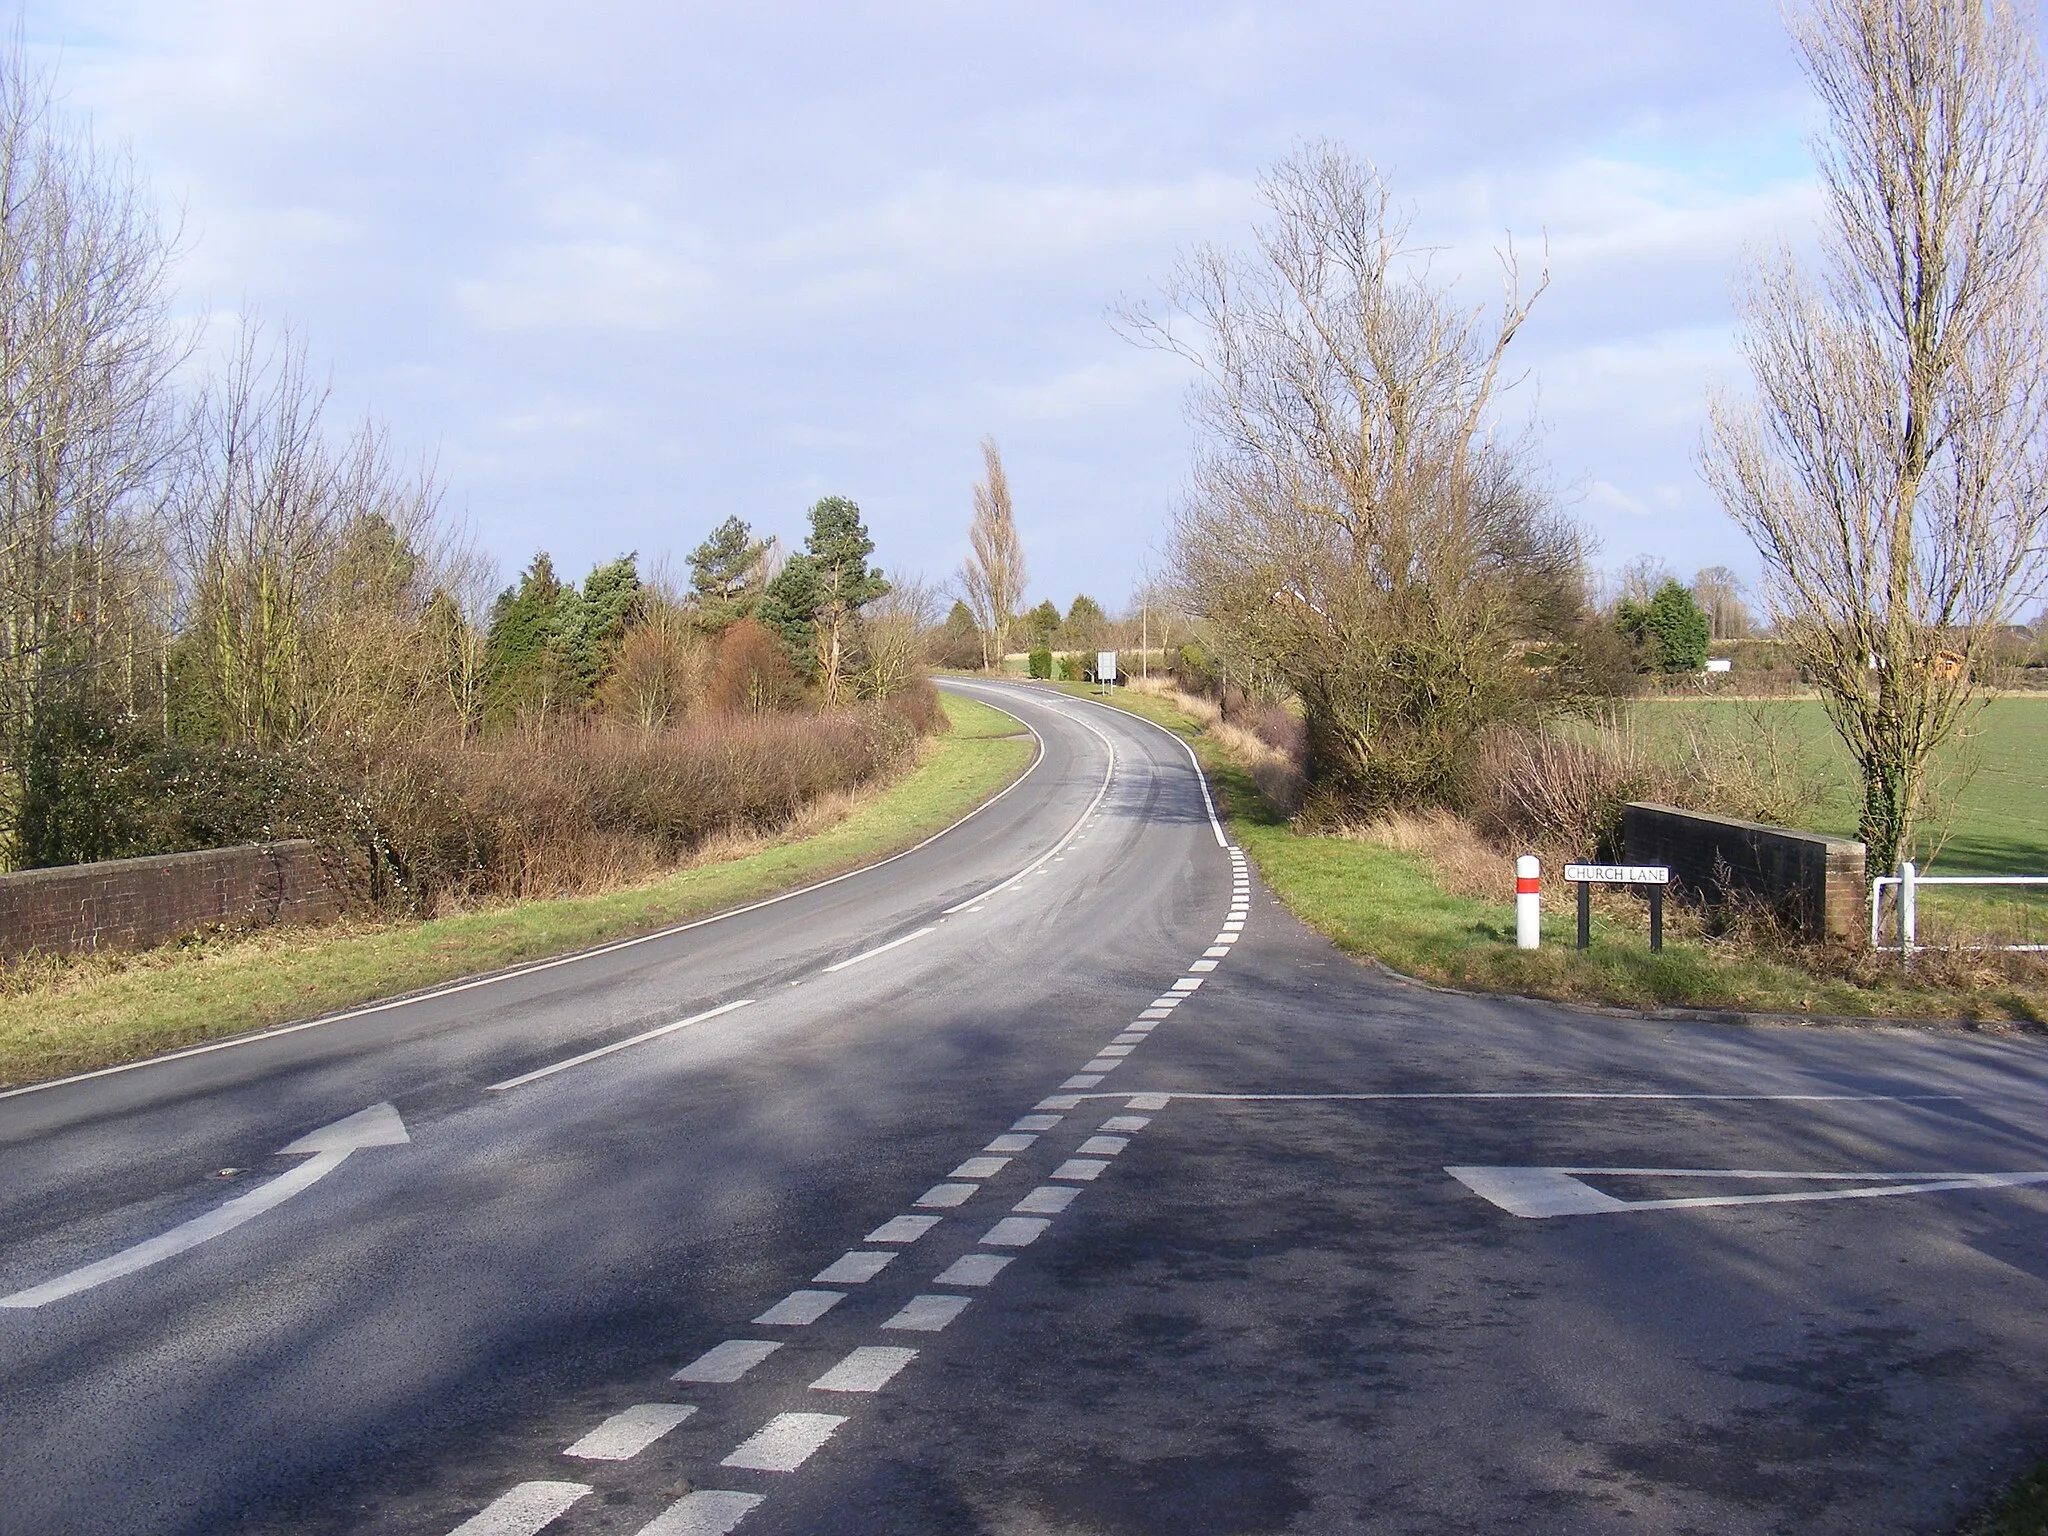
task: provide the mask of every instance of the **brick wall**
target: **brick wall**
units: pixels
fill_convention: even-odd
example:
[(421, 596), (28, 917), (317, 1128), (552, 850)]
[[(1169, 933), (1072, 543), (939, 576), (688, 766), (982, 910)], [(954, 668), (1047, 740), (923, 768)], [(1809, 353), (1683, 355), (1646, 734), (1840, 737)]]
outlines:
[(288, 841), (0, 874), (0, 955), (17, 956), (31, 950), (60, 953), (145, 947), (213, 925), (237, 926), (330, 920), (339, 913), (339, 900), (326, 879), (311, 840)]
[(1675, 887), (1710, 905), (1736, 893), (1757, 897), (1771, 905), (1787, 924), (1813, 938), (1830, 937), (1853, 941), (1867, 935), (1865, 845), (1856, 841), (1646, 803), (1630, 803), (1623, 814), (1627, 861), (1670, 866)]

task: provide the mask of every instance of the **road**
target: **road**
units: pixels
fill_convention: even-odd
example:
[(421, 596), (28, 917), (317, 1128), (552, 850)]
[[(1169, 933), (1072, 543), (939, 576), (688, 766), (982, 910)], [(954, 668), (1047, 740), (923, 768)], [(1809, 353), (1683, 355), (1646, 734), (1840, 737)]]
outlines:
[(564, 963), (129, 1070), (0, 1098), (0, 1532), (51, 1533), (941, 1533), (1041, 1536), (1358, 1531), (1942, 1532), (2048, 1441), (2048, 1058), (2032, 1043), (1950, 1033), (1670, 1025), (1430, 992), (1355, 966), (1287, 916), (1228, 847), (1182, 745), (1120, 712), (1016, 686), (968, 684), (1029, 722), (1043, 750), (1020, 785), (944, 837), (880, 867), (761, 908)]

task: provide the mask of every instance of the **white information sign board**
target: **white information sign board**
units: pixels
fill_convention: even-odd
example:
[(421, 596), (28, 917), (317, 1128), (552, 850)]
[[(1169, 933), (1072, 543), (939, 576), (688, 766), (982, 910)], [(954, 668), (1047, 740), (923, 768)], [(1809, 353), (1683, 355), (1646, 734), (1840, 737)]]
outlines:
[(1106, 684), (1114, 683), (1117, 675), (1117, 652), (1113, 650), (1098, 651), (1096, 665), (1096, 676), (1099, 682)]
[(1627, 884), (1666, 885), (1670, 883), (1669, 867), (1650, 865), (1637, 866), (1623, 865), (1566, 864), (1562, 875), (1566, 882), (1581, 882)]

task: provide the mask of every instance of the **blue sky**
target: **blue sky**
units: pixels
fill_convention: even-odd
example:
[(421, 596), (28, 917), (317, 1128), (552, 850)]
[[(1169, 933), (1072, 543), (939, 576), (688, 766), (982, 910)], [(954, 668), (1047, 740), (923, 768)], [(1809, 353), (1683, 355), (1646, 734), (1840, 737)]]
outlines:
[(539, 547), (576, 573), (625, 549), (680, 557), (730, 512), (793, 539), (817, 495), (847, 494), (862, 503), (884, 564), (943, 578), (958, 564), (984, 433), (1002, 443), (1038, 599), (1087, 592), (1115, 608), (1159, 550), (1191, 458), (1182, 366), (1117, 339), (1104, 314), (1119, 298), (1149, 296), (1187, 245), (1243, 240), (1255, 216), (1254, 177), (1304, 138), (1332, 136), (1385, 168), (1449, 270), (1490, 285), (1495, 242), (1549, 243), (1554, 283), (1521, 341), (1515, 411), (1534, 414), (1557, 485), (1600, 539), (1604, 566), (1651, 552), (1686, 574), (1703, 564), (1755, 565), (1692, 468), (1708, 386), (1738, 380), (1728, 294), (1744, 245), (1804, 238), (1817, 211), (1802, 142), (1811, 110), (1768, 0), (1378, 4), (863, 3), (725, 6), (507, 1), (78, 0), (26, 7), (23, 34), (101, 137), (128, 145), (184, 231), (182, 302), (196, 316), (248, 307), (301, 328), (347, 410), (376, 410), (407, 449), (435, 455), (450, 493), (509, 576)]

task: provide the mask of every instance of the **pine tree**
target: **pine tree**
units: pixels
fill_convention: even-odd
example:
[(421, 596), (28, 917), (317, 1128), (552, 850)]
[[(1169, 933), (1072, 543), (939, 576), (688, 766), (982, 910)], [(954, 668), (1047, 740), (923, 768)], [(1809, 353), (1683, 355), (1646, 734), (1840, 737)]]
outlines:
[(880, 569), (867, 565), (875, 545), (863, 523), (857, 503), (843, 497), (826, 497), (810, 508), (811, 531), (806, 541), (806, 555), (814, 572), (817, 600), (811, 615), (815, 657), (813, 669), (823, 688), (826, 703), (836, 703), (848, 662), (850, 629), (861, 608), (888, 592), (889, 585)]
[(728, 517), (690, 556), (692, 580), (689, 602), (694, 622), (707, 633), (716, 634), (738, 619), (752, 616), (761, 596), (759, 572), (766, 544), (755, 539), (748, 524), (736, 516)]

